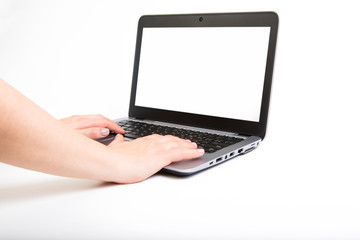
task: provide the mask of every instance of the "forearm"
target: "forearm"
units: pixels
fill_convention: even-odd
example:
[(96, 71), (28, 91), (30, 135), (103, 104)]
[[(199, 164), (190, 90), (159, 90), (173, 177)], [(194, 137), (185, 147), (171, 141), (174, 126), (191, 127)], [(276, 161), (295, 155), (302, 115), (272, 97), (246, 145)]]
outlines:
[(0, 161), (17, 166), (29, 169), (63, 176), (103, 180), (110, 181), (114, 180), (114, 171), (118, 165), (113, 153), (105, 146), (99, 143), (89, 139), (76, 132), (54, 118), (14, 89), (0, 79), (0, 107), (1, 111), (0, 124)]
[[(130, 142), (124, 142), (123, 136), (119, 133), (113, 142), (108, 146), (103, 145), (82, 135), (61, 122), (55, 119), (35, 104), (0, 79), (0, 161), (20, 167), (52, 174), (71, 177), (94, 179), (124, 183), (132, 183), (142, 181), (173, 162), (201, 157), (204, 153), (204, 149), (197, 149), (196, 143), (172, 136), (153, 135), (137, 139)], [(108, 120), (106, 126), (116, 129)], [(122, 133), (122, 129), (118, 127), (117, 132)]]

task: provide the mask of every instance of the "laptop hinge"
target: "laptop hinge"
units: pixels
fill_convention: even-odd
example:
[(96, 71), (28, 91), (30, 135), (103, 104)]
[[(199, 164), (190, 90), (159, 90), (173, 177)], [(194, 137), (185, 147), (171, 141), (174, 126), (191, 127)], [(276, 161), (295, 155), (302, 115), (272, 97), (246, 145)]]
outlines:
[(137, 120), (145, 120), (145, 118), (133, 117), (132, 118), (132, 119)]
[(239, 133), (236, 133), (235, 136), (242, 136), (249, 137), (251, 135)]

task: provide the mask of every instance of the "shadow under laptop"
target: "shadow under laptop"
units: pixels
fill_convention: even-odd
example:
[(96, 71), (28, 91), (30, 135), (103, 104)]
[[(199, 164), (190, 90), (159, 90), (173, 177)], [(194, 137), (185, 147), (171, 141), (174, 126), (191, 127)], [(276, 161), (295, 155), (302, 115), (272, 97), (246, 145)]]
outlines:
[(206, 170), (206, 169), (201, 170), (197, 172), (187, 175), (180, 175), (177, 173), (173, 173), (173, 172), (168, 170), (162, 169), (157, 173), (153, 176), (159, 175), (157, 176), (163, 176), (167, 178), (182, 180), (184, 179), (188, 179), (192, 178), (196, 176), (200, 173)]
[(80, 179), (60, 179), (62, 180), (57, 180), (42, 182), (21, 185), (4, 188), (0, 188), (0, 204), (21, 202), (35, 199), (71, 193), (90, 190), (107, 187), (116, 186), (120, 184), (101, 182), (97, 181)]

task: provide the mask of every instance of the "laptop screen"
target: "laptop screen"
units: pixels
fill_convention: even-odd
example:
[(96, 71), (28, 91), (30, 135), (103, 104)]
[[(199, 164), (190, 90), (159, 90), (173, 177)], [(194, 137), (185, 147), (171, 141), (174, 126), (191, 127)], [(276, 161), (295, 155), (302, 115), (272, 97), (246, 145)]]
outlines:
[(143, 28), (135, 103), (136, 106), (213, 116), (255, 122), (259, 122), (268, 49), (270, 33), (270, 27), (255, 26), (257, 27), (175, 27)]

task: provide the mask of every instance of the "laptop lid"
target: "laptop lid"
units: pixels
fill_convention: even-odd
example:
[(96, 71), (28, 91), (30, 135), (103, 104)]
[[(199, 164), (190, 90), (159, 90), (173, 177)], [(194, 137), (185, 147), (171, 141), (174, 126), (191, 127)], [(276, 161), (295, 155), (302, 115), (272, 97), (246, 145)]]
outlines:
[(278, 23), (278, 15), (273, 12), (259, 12), (253, 13), (196, 14), (176, 15), (153, 15), (143, 16), (139, 19), (135, 56), (132, 86), (129, 111), (129, 117), (161, 121), (239, 133), (241, 135), (253, 135), (264, 138), (266, 130), (277, 33)]

